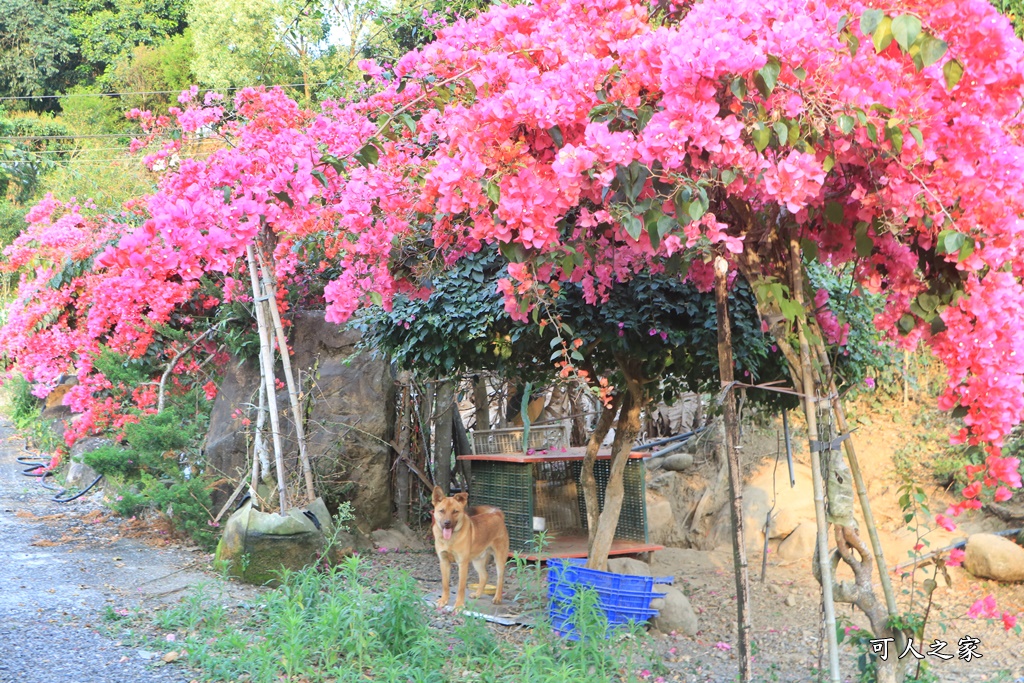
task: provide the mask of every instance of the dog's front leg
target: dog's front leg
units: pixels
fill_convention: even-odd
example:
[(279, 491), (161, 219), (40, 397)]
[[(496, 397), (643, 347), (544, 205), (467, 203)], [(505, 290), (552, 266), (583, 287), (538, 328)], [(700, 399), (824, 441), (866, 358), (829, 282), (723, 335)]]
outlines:
[(439, 608), (446, 607), (449, 601), (450, 595), (450, 583), (451, 561), (445, 554), (438, 553), (440, 564), (442, 579), (442, 583), (441, 596), (435, 605)]
[(468, 579), (469, 567), (470, 563), (468, 558), (459, 558), (459, 564), (458, 568), (459, 572), (457, 594), (454, 609), (459, 611), (464, 605)]

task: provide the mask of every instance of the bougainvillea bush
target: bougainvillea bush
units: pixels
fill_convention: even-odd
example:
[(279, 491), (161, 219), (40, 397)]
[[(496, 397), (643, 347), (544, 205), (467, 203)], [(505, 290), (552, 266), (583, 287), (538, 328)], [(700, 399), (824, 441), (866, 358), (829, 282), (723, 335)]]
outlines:
[[(962, 413), (965, 427), (955, 438), (985, 450), (985, 462), (970, 473), (980, 491), (959, 509), (1021, 486), (1018, 460), (1002, 454), (1003, 440), (1024, 415), (1024, 293), (1021, 110), (1024, 47), (1004, 18), (982, 0), (890, 0), (868, 5), (848, 0), (713, 0), (649, 5), (620, 0), (542, 0), (491, 11), (442, 29), (436, 41), (389, 64), (362, 63), (377, 92), (359, 102), (326, 102), (318, 112), (304, 111), (278, 91), (241, 90), (232, 104), (192, 90), (167, 117), (132, 112), (148, 132), (146, 164), (164, 175), (157, 192), (132, 205), (133, 221), (79, 219), (82, 209), (44, 204), (31, 215), (36, 242), (15, 245), (10, 262), (32, 269), (1, 339), (11, 362), (34, 381), (44, 382), (66, 366), (85, 367), (98, 342), (139, 353), (150, 319), (162, 321), (194, 296), (205, 277), (219, 282), (218, 300), (239, 297), (240, 259), (254, 239), (273, 258), (278, 282), (323, 291), (328, 319), (341, 324), (370, 303), (389, 308), (396, 295), (424, 296), (432, 274), (491, 244), (499, 248), (509, 275), (497, 283), (510, 317), (522, 321), (552, 320), (550, 302), (567, 282), (580, 288), (587, 304), (600, 305), (614, 285), (644, 272), (682, 277), (706, 291), (712, 284), (711, 258), (721, 254), (752, 286), (764, 324), (794, 367), (794, 333), (838, 344), (848, 332), (825, 300), (790, 278), (805, 258), (851, 272), (857, 289), (886, 298), (875, 325), (899, 345), (927, 343), (949, 371), (942, 407)], [(100, 250), (90, 269), (72, 275), (76, 289), (52, 285), (63, 249)], [(80, 410), (104, 394), (85, 379), (67, 401)], [(553, 323), (564, 340), (563, 371), (572, 370), (572, 334)], [(190, 159), (188, 145), (202, 145), (205, 153)]]

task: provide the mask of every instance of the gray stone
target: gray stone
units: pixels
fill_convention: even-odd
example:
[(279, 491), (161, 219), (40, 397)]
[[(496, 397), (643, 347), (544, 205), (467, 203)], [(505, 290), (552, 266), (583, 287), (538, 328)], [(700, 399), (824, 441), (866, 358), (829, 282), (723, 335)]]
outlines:
[(667, 456), (662, 459), (661, 465), (663, 469), (670, 471), (684, 471), (692, 467), (694, 462), (694, 457), (691, 453), (681, 452)]
[(797, 599), (795, 594), (791, 593), (785, 598), (785, 604), (790, 607), (795, 607), (797, 603)]
[(654, 598), (650, 604), (651, 609), (660, 610), (664, 609), (666, 603), (664, 598)]
[(93, 483), (99, 475), (93, 468), (81, 462), (75, 462), (73, 461), (70, 466), (65, 479), (65, 487), (81, 489), (86, 487)]
[(664, 593), (664, 605), (657, 616), (653, 618), (652, 623), (658, 630), (664, 633), (674, 632), (688, 636), (694, 636), (698, 629), (698, 621), (687, 597), (679, 590), (671, 586), (659, 586), (658, 591)]
[(977, 533), (968, 537), (963, 565), (966, 570), (978, 577), (992, 579), (1003, 582), (1024, 582), (1024, 549), (1008, 538), (986, 533)]
[(610, 558), (608, 561), (608, 571), (613, 573), (626, 575), (641, 576), (653, 576), (650, 567), (647, 563), (633, 558)]
[(390, 529), (378, 529), (372, 532), (371, 536), (374, 546), (381, 550), (396, 551), (423, 551), (428, 549), (427, 543), (401, 522), (395, 522)]
[[(332, 509), (345, 500), (352, 504), (356, 525), (366, 531), (389, 525), (392, 511), (392, 493), (390, 483), (391, 441), (394, 417), (394, 390), (390, 367), (385, 360), (368, 352), (356, 352), (359, 334), (325, 321), (323, 312), (305, 311), (295, 314), (292, 329), (292, 367), (302, 378), (303, 390), (308, 397), (307, 449), (315, 470), (320, 493)], [(245, 412), (258, 400), (259, 369), (257, 361), (229, 362), (212, 411), (204, 449), (210, 474), (226, 480), (214, 496), (214, 507), (218, 509), (251, 466), (245, 428), (233, 415), (238, 408)], [(284, 443), (295, 444), (287, 391), (278, 392)], [(290, 471), (298, 470), (297, 454), (293, 445), (285, 457)]]
[(800, 523), (779, 545), (776, 557), (783, 561), (797, 561), (812, 558), (816, 547), (817, 534), (815, 524), (808, 522)]
[(671, 502), (665, 497), (648, 490), (646, 497), (647, 509), (647, 523), (650, 542), (656, 544), (665, 544), (673, 536), (675, 529), (675, 520)]
[[(260, 585), (276, 585), (283, 569), (297, 571), (319, 560), (325, 548), (325, 538), (333, 534), (333, 525), (323, 500), (319, 498), (305, 508), (290, 508), (286, 514), (260, 512), (252, 508), (252, 502), (248, 501), (228, 519), (216, 551), (215, 562), (224, 566), (227, 573), (245, 582)], [(320, 523), (320, 529), (304, 514), (305, 510), (311, 511)]]
[(100, 437), (85, 437), (75, 442), (70, 449), (70, 457), (73, 462), (81, 462), (82, 458), (85, 454), (99, 449), (103, 447), (115, 444), (111, 439)]

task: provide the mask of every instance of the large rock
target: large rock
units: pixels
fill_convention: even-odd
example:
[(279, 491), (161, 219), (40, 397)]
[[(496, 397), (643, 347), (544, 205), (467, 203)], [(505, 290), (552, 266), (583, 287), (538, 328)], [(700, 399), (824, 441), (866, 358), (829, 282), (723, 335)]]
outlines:
[(968, 537), (963, 565), (965, 569), (975, 576), (1005, 582), (1024, 582), (1024, 549), (1009, 539), (992, 534), (978, 533)]
[(666, 456), (661, 461), (661, 467), (666, 470), (671, 471), (684, 471), (690, 469), (694, 463), (694, 458), (693, 454), (685, 452), (681, 452)]
[(648, 564), (639, 560), (631, 558), (610, 558), (608, 561), (608, 571), (617, 574), (639, 576), (651, 576), (651, 570)]
[[(300, 374), (307, 397), (307, 447), (316, 472), (318, 491), (332, 508), (344, 500), (352, 503), (356, 525), (366, 531), (389, 525), (391, 517), (390, 454), (394, 409), (394, 388), (389, 364), (377, 356), (356, 350), (359, 334), (325, 321), (322, 312), (298, 312), (292, 325), (293, 369)], [(245, 427), (233, 415), (257, 402), (258, 362), (229, 363), (214, 405), (204, 451), (212, 473), (226, 478), (213, 502), (218, 509), (250, 466)], [(295, 444), (287, 392), (278, 392), (284, 443)], [(287, 457), (288, 467), (295, 471), (298, 458), (293, 447)]]
[(87, 437), (79, 440), (73, 444), (70, 450), (71, 464), (65, 479), (65, 485), (69, 488), (83, 489), (93, 483), (99, 475), (93, 468), (83, 462), (83, 456), (102, 447), (113, 445), (113, 441), (107, 438), (95, 437)]
[(779, 545), (777, 552), (778, 559), (784, 561), (797, 561), (807, 559), (812, 559), (816, 548), (817, 534), (815, 523), (803, 522), (796, 527)]
[(660, 608), (659, 614), (652, 621), (653, 626), (663, 633), (670, 633), (674, 632), (688, 636), (694, 636), (698, 630), (698, 621), (687, 597), (679, 590), (671, 586), (658, 585), (657, 590), (664, 593), (664, 597), (658, 599)]
[(427, 543), (419, 537), (407, 526), (400, 522), (396, 522), (390, 529), (377, 529), (371, 533), (371, 538), (374, 545), (379, 551), (423, 551), (428, 549)]
[(671, 501), (655, 492), (648, 491), (646, 495), (648, 535), (651, 543), (658, 544), (664, 544), (670, 541), (675, 531), (676, 524)]
[[(297, 571), (315, 562), (323, 555), (327, 538), (333, 534), (331, 518), (321, 498), (304, 508), (292, 508), (286, 514), (266, 513), (253, 509), (251, 501), (247, 501), (241, 508), (229, 517), (216, 550), (215, 563), (224, 567), (227, 572), (247, 583), (262, 585), (276, 585), (283, 569)], [(320, 524), (320, 529), (303, 511), (311, 511)]]

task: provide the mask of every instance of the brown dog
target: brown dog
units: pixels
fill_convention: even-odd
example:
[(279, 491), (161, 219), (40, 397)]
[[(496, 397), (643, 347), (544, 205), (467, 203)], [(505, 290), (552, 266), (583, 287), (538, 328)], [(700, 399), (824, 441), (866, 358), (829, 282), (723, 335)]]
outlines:
[(498, 507), (486, 506), (467, 507), (468, 494), (463, 492), (447, 498), (440, 487), (434, 487), (432, 497), (434, 508), (433, 532), (442, 575), (442, 592), (436, 606), (443, 607), (447, 605), (450, 597), (450, 577), (452, 560), (459, 566), (459, 580), (454, 609), (459, 610), (464, 606), (469, 566), (472, 562), (480, 581), (478, 589), (471, 597), (481, 598), (487, 581), (487, 563), (490, 555), (494, 556), (497, 569), (496, 593), (493, 600), (494, 604), (500, 604), (502, 599), (503, 582), (510, 541), (502, 512)]

